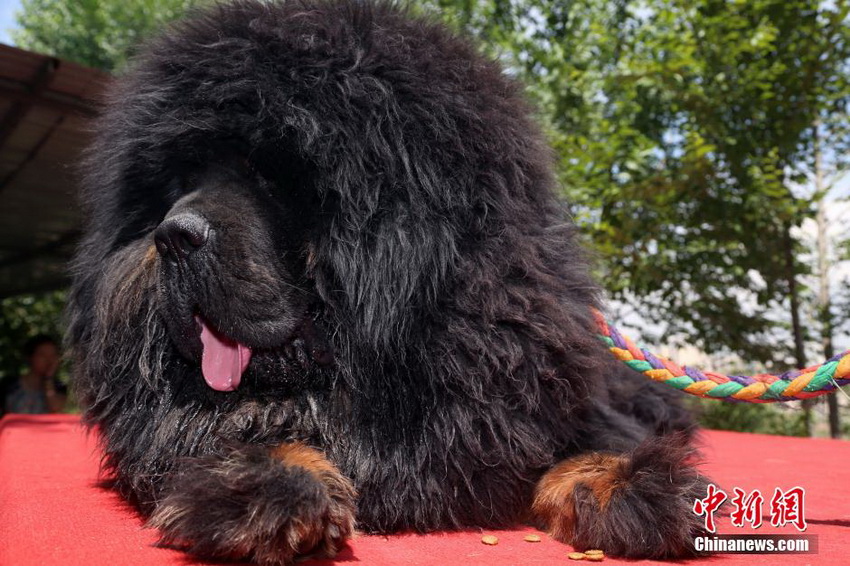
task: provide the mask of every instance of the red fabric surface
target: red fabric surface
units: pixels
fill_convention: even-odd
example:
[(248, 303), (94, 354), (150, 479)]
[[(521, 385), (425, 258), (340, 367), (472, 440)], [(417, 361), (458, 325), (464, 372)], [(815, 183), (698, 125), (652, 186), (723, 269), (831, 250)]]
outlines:
[[(0, 422), (0, 566), (39, 565), (133, 566), (184, 565), (201, 563), (178, 551), (154, 547), (156, 533), (143, 527), (141, 519), (113, 492), (97, 487), (98, 457), (95, 439), (87, 436), (74, 416), (8, 416)], [(798, 484), (806, 489), (807, 534), (818, 534), (819, 554), (801, 555), (718, 555), (687, 564), (740, 565), (847, 564), (850, 551), (850, 498), (848, 494), (850, 443), (823, 439), (802, 439), (712, 431), (705, 432), (704, 471), (731, 496), (733, 486), (749, 491), (758, 488), (768, 501), (776, 487), (786, 490)], [(481, 544), (482, 531), (398, 536), (360, 536), (354, 539), (336, 560), (339, 565), (475, 565), (488, 566), (576, 564), (566, 558), (572, 548), (544, 537), (541, 543), (527, 543), (521, 539), (533, 529), (522, 528), (493, 532), (501, 541), (495, 547)], [(727, 516), (718, 520), (720, 533), (737, 534), (798, 533), (794, 527), (771, 528), (769, 522), (757, 530), (732, 527)], [(606, 559), (603, 564), (643, 564), (649, 562)], [(306, 561), (309, 566), (330, 565), (333, 561)]]

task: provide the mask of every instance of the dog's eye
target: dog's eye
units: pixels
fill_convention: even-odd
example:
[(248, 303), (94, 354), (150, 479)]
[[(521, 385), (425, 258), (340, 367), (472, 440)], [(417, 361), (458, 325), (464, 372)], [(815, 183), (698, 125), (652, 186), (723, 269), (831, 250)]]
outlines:
[(169, 203), (172, 204), (181, 198), (185, 192), (186, 184), (186, 180), (182, 175), (180, 176), (171, 178), (165, 188), (164, 200)]
[(168, 181), (163, 188), (163, 201), (172, 206), (184, 196), (190, 193), (196, 189), (200, 179), (200, 175), (196, 172), (195, 168), (185, 167), (177, 170), (170, 176)]

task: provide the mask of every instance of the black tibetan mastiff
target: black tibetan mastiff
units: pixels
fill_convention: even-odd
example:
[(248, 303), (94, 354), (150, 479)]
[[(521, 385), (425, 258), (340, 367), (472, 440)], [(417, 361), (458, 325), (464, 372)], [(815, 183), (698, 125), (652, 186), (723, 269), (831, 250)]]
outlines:
[(389, 4), (339, 0), (237, 1), (196, 14), (151, 43), (111, 91), (85, 166), (87, 232), (76, 259), (68, 328), (77, 387), (88, 423), (97, 427), (114, 484), (161, 532), (163, 542), (208, 557), (249, 558), (263, 564), (287, 564), (301, 554), (333, 554), (355, 529), (379, 533), (535, 524), (580, 549), (598, 546), (613, 555), (660, 558), (690, 555), (701, 524), (690, 508), (707, 483), (693, 468), (691, 421), (672, 396), (613, 365), (595, 336), (591, 309), (599, 306), (599, 287), (591, 280), (573, 227), (556, 201), (550, 155), (523, 99), (520, 86), (468, 43), (437, 24)]

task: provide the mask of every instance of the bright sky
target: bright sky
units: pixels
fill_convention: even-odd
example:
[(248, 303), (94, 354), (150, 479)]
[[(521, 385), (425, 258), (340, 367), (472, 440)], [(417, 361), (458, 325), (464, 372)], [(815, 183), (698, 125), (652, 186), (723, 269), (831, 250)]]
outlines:
[(9, 29), (16, 27), (14, 15), (20, 8), (20, 4), (21, 0), (0, 0), (0, 43), (11, 44), (11, 39), (9, 36)]

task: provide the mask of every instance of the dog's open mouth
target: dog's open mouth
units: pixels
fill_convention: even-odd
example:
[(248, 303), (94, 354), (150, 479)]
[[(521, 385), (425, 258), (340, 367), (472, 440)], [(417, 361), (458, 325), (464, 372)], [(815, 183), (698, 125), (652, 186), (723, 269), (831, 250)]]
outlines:
[(218, 332), (208, 325), (201, 316), (196, 315), (195, 319), (201, 329), (200, 338), (202, 346), (201, 361), (201, 367), (204, 379), (211, 388), (218, 391), (235, 391), (240, 383), (244, 372), (251, 360), (252, 352), (250, 348), (227, 337)]
[(221, 392), (232, 392), (237, 390), (243, 382), (249, 365), (253, 363), (254, 378), (264, 375), (274, 375), (281, 376), (299, 367), (305, 371), (333, 364), (334, 357), (324, 332), (314, 319), (317, 315), (315, 309), (307, 309), (282, 339), (271, 345), (261, 342), (253, 342), (249, 345), (224, 333), (196, 307), (187, 327), (173, 329), (182, 342), (175, 342), (180, 350), (180, 344), (187, 344), (187, 358), (197, 364), (199, 360), (204, 381), (211, 389)]

